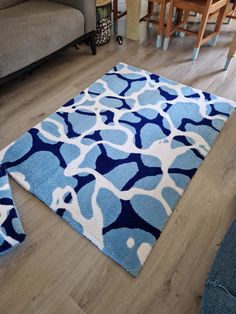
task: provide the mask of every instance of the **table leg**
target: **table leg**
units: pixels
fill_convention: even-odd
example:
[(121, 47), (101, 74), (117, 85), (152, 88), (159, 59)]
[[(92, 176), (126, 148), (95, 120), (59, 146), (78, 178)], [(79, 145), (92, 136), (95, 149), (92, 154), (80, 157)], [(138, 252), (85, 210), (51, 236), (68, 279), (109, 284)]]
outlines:
[(126, 0), (127, 8), (127, 18), (126, 33), (126, 37), (129, 39), (137, 41), (139, 40), (139, 24), (140, 18), (141, 4), (141, 0)]

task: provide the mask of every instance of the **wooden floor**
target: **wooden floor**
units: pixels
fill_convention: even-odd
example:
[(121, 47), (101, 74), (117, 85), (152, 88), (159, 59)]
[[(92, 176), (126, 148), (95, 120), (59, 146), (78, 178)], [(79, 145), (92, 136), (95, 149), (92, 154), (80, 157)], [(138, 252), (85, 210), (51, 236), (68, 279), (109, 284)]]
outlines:
[[(229, 120), (220, 135), (214, 147), (198, 171), (168, 222), (162, 235), (153, 250), (139, 277), (135, 279), (83, 237), (72, 229), (38, 200), (11, 180), (15, 202), (20, 213), (27, 237), (23, 245), (0, 259), (0, 314), (34, 313), (67, 314), (79, 313), (94, 314), (176, 314), (194, 314), (199, 312), (202, 289), (214, 255), (230, 223), (236, 215), (236, 113)], [(199, 59), (194, 63), (190, 61), (193, 40), (189, 38), (174, 38), (171, 42), (169, 51), (164, 52), (155, 48), (155, 38), (153, 29), (146, 31), (145, 25), (141, 26), (142, 43), (125, 41), (123, 46), (119, 46), (114, 39), (107, 45), (99, 48), (97, 56), (90, 56), (88, 47), (84, 46), (79, 50), (69, 49), (58, 55), (27, 78), (10, 83), (0, 89), (0, 149), (4, 147), (97, 79), (115, 64), (121, 61), (159, 74), (188, 85), (209, 91), (236, 101), (236, 59), (227, 73), (222, 71), (228, 49), (236, 24), (224, 27), (216, 48), (205, 47), (201, 49)]]

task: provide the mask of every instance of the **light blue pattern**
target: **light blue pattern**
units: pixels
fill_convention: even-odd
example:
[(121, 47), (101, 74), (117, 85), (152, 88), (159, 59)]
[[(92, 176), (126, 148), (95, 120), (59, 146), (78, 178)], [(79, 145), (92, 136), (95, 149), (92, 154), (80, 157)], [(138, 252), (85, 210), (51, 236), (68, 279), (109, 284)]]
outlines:
[(102, 212), (104, 220), (103, 226), (105, 227), (109, 225), (114, 221), (116, 220), (120, 213), (122, 208), (120, 200), (114, 193), (107, 189), (103, 188), (99, 190), (97, 197), (97, 201), (102, 211)]
[[(70, 114), (68, 118), (70, 123), (72, 124), (74, 132), (78, 133), (79, 135), (88, 130), (92, 128), (96, 122), (96, 117), (94, 113), (90, 111), (86, 110), (83, 110), (79, 112), (74, 112)], [(88, 114), (93, 114), (91, 115), (86, 115)]]
[(92, 201), (92, 197), (94, 192), (95, 186), (95, 181), (93, 181), (83, 186), (77, 193), (77, 197), (79, 205), (81, 209), (81, 212), (84, 217), (88, 219), (91, 219), (93, 215)]
[[(137, 165), (133, 162), (129, 163), (128, 163), (116, 166), (116, 167), (107, 174), (105, 176), (109, 181), (113, 183), (115, 187), (121, 190), (130, 179), (137, 173), (138, 169)], [(122, 173), (122, 177), (121, 175)]]
[[(103, 251), (110, 256), (116, 260), (116, 256), (120, 256), (120, 264), (129, 271), (132, 269), (132, 274), (136, 277), (139, 273), (140, 269), (142, 265), (139, 258), (137, 254), (139, 248), (143, 243), (147, 243), (151, 246), (153, 246), (156, 240), (151, 234), (139, 229), (134, 229), (123, 228), (119, 229), (114, 229), (109, 232), (105, 234), (104, 239), (105, 245)], [(130, 248), (126, 245), (129, 238), (134, 239), (134, 246)], [(117, 245), (117, 239), (119, 239), (119, 245)]]
[(177, 191), (172, 188), (168, 187), (167, 187), (162, 190), (162, 194), (165, 200), (169, 205), (171, 209), (174, 209), (176, 204), (177, 204), (178, 200), (180, 197), (180, 196)]
[(101, 136), (104, 141), (106, 141), (119, 145), (124, 145), (127, 139), (127, 135), (124, 131), (113, 129), (115, 130), (110, 129), (108, 130), (102, 130), (100, 133)]
[(211, 148), (225, 122), (235, 108), (235, 103), (208, 93), (188, 87), (128, 65), (120, 63), (101, 78), (35, 127), (31, 129), (0, 153), (0, 254), (5, 253), (23, 241), (25, 236), (12, 200), (9, 184), (4, 187), (7, 179), (6, 170), (25, 188), (35, 195), (76, 230), (94, 243), (97, 247), (116, 261), (133, 275), (137, 276), (172, 212), (191, 179)]
[(143, 148), (147, 148), (151, 146), (154, 142), (166, 138), (166, 136), (163, 132), (159, 125), (153, 125), (153, 123), (146, 123), (141, 130), (142, 146)]
[(131, 203), (136, 213), (142, 218), (157, 229), (162, 230), (165, 224), (168, 217), (164, 207), (160, 201), (152, 197), (144, 195), (136, 195), (131, 199)]

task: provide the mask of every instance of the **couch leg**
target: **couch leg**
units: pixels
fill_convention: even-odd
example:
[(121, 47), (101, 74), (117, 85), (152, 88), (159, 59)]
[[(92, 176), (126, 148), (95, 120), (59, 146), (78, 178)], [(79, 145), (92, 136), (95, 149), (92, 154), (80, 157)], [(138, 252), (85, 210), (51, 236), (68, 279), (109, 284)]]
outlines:
[(94, 55), (96, 55), (96, 42), (95, 40), (96, 32), (94, 31), (90, 33), (89, 38), (91, 48), (93, 56)]

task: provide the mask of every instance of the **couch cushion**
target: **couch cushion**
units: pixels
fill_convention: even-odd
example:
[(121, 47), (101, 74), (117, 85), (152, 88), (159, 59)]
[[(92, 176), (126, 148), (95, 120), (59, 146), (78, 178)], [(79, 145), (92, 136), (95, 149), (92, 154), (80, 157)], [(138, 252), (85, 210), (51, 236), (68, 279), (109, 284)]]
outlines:
[(63, 4), (71, 6), (78, 9), (84, 14), (85, 18), (85, 33), (88, 33), (92, 31), (96, 30), (96, 0), (51, 0), (62, 4)]
[(4, 9), (9, 8), (25, 1), (27, 0), (0, 0), (0, 10)]
[(31, 0), (13, 7), (9, 9), (0, 11), (0, 27), (1, 31), (0, 42), (0, 78), (16, 71), (50, 54), (63, 47), (84, 34), (84, 16), (79, 10), (68, 6), (45, 0)]

